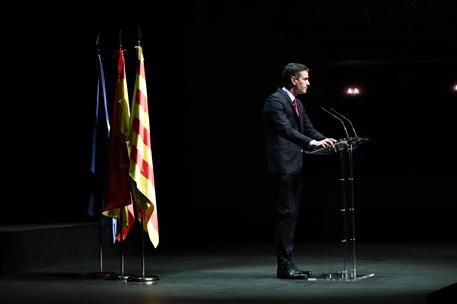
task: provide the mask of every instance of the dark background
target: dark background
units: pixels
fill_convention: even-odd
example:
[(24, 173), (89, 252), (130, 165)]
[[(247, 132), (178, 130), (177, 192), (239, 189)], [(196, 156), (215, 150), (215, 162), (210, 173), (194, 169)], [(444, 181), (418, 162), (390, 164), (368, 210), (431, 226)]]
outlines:
[[(273, 242), (274, 206), (269, 198), (263, 163), (262, 109), (265, 98), (276, 89), (282, 67), (289, 62), (301, 62), (310, 67), (311, 87), (302, 99), (314, 125), (326, 135), (338, 138), (344, 137), (341, 125), (318, 107), (333, 107), (351, 119), (359, 135), (371, 139), (355, 153), (355, 195), (358, 239), (363, 240), (398, 240), (455, 241), (457, 228), (455, 199), (456, 181), (455, 124), (457, 93), (451, 89), (457, 82), (457, 5), (455, 1), (328, 1), (194, 1), (184, 5), (173, 3), (75, 5), (68, 3), (61, 7), (18, 5), (10, 9), (13, 18), (6, 25), (6, 79), (3, 119), (4, 191), (2, 224), (44, 223), (94, 221), (85, 214), (88, 194), (88, 134), (95, 95), (93, 80), (95, 41), (100, 34), (108, 87), (113, 86), (114, 51), (117, 47), (120, 28), (126, 53), (129, 90), (133, 91), (134, 55), (137, 26), (141, 26), (148, 90), (159, 221), (162, 248), (209, 244)], [(333, 211), (337, 208), (339, 195), (337, 186), (338, 162), (334, 156), (308, 156), (307, 161), (306, 197), (297, 234), (298, 240), (320, 240), (328, 238), (338, 229)], [(363, 94), (355, 98), (344, 96), (344, 87), (358, 84)]]

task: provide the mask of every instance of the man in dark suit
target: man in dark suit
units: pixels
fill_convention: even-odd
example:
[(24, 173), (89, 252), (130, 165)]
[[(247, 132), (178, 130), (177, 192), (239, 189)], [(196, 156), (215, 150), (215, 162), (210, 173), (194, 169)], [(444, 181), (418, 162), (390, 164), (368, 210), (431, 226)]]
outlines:
[(267, 98), (264, 105), (263, 114), (265, 130), (266, 165), (273, 184), (274, 196), (277, 206), (277, 221), (276, 236), (277, 258), (277, 278), (284, 279), (307, 279), (312, 272), (302, 270), (293, 262), (292, 257), (294, 234), (297, 221), (302, 193), (303, 179), (303, 150), (319, 147), (330, 147), (337, 141), (332, 138), (327, 138), (315, 129), (307, 115), (302, 104), (295, 96), (305, 94), (309, 85), (309, 70), (305, 65), (297, 63), (289, 63), (284, 68), (282, 74), (282, 87)]

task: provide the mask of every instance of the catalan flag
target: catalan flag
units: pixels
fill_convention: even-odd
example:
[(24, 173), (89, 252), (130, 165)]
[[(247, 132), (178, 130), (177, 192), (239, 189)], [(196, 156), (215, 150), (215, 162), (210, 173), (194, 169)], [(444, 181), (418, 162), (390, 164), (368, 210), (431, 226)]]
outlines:
[(128, 139), (130, 150), (130, 164), (129, 171), (132, 182), (132, 190), (139, 214), (143, 229), (148, 235), (154, 247), (158, 247), (159, 237), (156, 196), (151, 148), (149, 114), (143, 51), (141, 45), (135, 47), (137, 54), (137, 67), (135, 85), (132, 103), (132, 109)]
[[(104, 195), (104, 201), (103, 214), (120, 220), (122, 211), (122, 224), (123, 238), (126, 237), (134, 222), (134, 214), (130, 188), (129, 165), (128, 146), (126, 141), (130, 120), (130, 113), (125, 66), (124, 51), (121, 49), (117, 51), (117, 74), (115, 86), (114, 99), (111, 111), (111, 128), (110, 137), (108, 143), (107, 166), (107, 174), (106, 187)], [(116, 239), (120, 240), (120, 234), (118, 231)]]

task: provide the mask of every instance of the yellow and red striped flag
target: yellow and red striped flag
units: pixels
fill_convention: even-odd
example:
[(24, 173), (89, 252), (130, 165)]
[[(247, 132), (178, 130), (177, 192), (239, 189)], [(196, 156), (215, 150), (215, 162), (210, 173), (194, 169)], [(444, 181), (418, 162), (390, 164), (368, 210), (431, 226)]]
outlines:
[(143, 53), (142, 48), (139, 44), (135, 48), (137, 52), (137, 67), (135, 85), (133, 96), (128, 142), (130, 150), (130, 164), (129, 171), (132, 182), (132, 190), (144, 231), (147, 232), (152, 244), (157, 248), (159, 241), (159, 235), (156, 196), (150, 136), (150, 131), (148, 101)]
[[(125, 66), (124, 51), (121, 49), (116, 52), (118, 60), (117, 65), (117, 73), (114, 96), (114, 100), (111, 112), (111, 130), (108, 145), (106, 189), (104, 195), (104, 210), (103, 214), (120, 220), (122, 211), (122, 224), (121, 222), (122, 235), (124, 240), (134, 223), (134, 213), (130, 187), (128, 146), (126, 141), (130, 120), (130, 113)], [(120, 241), (120, 231), (118, 231), (116, 237)]]

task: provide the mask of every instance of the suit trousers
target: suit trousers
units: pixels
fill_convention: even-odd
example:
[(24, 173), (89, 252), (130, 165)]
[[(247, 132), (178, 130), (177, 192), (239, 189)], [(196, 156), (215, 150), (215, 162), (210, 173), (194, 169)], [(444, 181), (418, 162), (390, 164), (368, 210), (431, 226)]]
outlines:
[(292, 261), (292, 256), (295, 231), (300, 208), (299, 209), (302, 196), (303, 186), (303, 176), (301, 172), (294, 174), (278, 174), (272, 175), (274, 198), (276, 202), (277, 214), (276, 239), (277, 260), (278, 266), (280, 266)]

